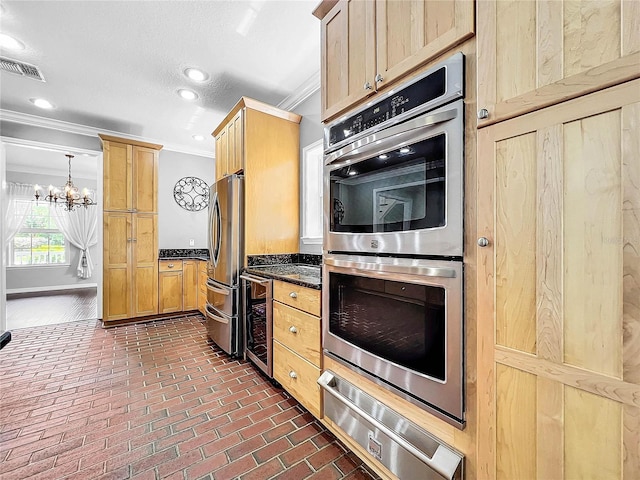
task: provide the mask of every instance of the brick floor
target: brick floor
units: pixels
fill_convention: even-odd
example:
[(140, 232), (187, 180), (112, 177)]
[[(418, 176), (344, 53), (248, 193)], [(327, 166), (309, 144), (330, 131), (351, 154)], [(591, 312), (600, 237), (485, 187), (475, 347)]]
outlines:
[(0, 352), (0, 475), (1, 479), (181, 479), (248, 480), (321, 478), (363, 480), (372, 478), (358, 458), (348, 451), (287, 393), (271, 384), (250, 363), (232, 359), (207, 339), (203, 318), (197, 314), (141, 324), (104, 329), (94, 320), (14, 330), (12, 342)]

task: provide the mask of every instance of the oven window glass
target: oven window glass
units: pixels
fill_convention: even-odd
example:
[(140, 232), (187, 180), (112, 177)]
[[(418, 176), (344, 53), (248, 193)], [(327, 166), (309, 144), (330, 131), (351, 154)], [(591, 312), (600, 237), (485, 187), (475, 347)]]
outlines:
[(255, 282), (247, 282), (246, 293), (247, 304), (244, 306), (247, 310), (246, 317), (246, 348), (253, 353), (265, 364), (267, 364), (267, 300), (267, 288)]
[(445, 380), (445, 288), (341, 274), (331, 273), (329, 277), (330, 298), (329, 307), (329, 331), (344, 340), (370, 353), (404, 367), (443, 381)]
[(331, 232), (364, 233), (407, 231), (441, 227), (445, 226), (446, 218), (446, 135), (442, 134), (368, 159), (330, 172), (330, 200), (331, 204), (330, 227)]

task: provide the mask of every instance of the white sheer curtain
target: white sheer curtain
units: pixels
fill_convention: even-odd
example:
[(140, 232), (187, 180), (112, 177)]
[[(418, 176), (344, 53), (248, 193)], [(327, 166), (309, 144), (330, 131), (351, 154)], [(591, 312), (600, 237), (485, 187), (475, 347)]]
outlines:
[(77, 207), (71, 211), (67, 211), (60, 207), (55, 208), (55, 219), (58, 227), (68, 241), (81, 250), (81, 254), (77, 268), (77, 276), (80, 278), (91, 278), (93, 270), (93, 263), (90, 255), (89, 248), (98, 243), (97, 228), (97, 208), (95, 205), (87, 207)]
[(3, 184), (3, 189), (2, 193), (4, 196), (2, 219), (5, 224), (5, 235), (3, 249), (11, 242), (22, 226), (25, 218), (30, 209), (31, 205), (28, 201), (33, 199), (34, 189), (33, 185), (7, 182)]

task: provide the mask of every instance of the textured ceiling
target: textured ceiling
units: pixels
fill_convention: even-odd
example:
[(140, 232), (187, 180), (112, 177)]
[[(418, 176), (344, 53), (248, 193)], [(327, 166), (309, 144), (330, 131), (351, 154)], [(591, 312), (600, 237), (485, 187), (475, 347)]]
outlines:
[[(46, 79), (45, 83), (6, 72), (0, 72), (0, 109), (113, 131), (159, 143), (176, 145), (184, 151), (214, 152), (214, 143), (210, 134), (232, 106), (244, 95), (276, 105), (293, 93), (312, 76), (318, 75), (320, 59), (320, 23), (311, 13), (318, 0), (200, 1), (2, 1), (1, 31), (18, 39), (27, 47), (21, 51), (2, 50), (2, 56), (37, 65)], [(201, 84), (190, 81), (181, 72), (190, 65), (209, 72), (209, 80)], [(45, 98), (57, 106), (56, 110), (41, 110), (28, 101), (35, 97)], [(191, 103), (182, 99), (175, 93), (180, 87), (197, 91), (199, 98)], [(206, 136), (204, 143), (193, 140), (194, 133)]]

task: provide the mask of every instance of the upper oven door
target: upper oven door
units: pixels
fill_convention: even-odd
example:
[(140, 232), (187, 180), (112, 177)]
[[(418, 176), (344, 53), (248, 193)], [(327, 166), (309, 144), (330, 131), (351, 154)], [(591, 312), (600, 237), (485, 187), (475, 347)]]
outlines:
[(463, 101), (459, 100), (428, 113), (361, 139), (325, 156), (324, 208), (325, 218), (325, 250), (329, 252), (365, 252), (412, 256), (433, 255), (459, 257), (463, 254), (463, 130)]

